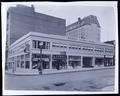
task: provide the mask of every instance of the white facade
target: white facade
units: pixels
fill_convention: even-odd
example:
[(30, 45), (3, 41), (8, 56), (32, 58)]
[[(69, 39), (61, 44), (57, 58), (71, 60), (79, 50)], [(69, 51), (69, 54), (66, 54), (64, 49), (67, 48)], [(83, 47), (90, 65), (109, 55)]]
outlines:
[(66, 35), (68, 38), (68, 39), (72, 40), (70, 39), (75, 40), (81, 41), (96, 42), (100, 42), (100, 34), (101, 28), (96, 16), (90, 15), (86, 17), (85, 17), (82, 19), (78, 18), (78, 21), (67, 26), (66, 29)]
[(89, 25), (85, 25), (81, 27), (71, 30), (65, 34), (69, 37), (67, 38), (70, 39), (82, 41), (82, 40), (85, 41), (96, 42), (100, 42), (100, 28), (98, 28), (96, 24), (93, 24)]
[[(113, 60), (114, 54), (114, 46), (109, 44), (89, 42), (85, 41), (86, 42), (82, 42), (74, 40), (70, 40), (65, 36), (54, 35), (39, 33), (35, 32), (31, 32), (19, 39), (9, 46), (8, 59), (8, 64), (7, 68), (9, 72), (14, 73), (18, 73), (22, 74), (26, 73), (31, 74), (38, 74), (38, 70), (37, 67), (39, 63), (40, 57), (40, 50), (38, 47), (39, 43), (42, 42), (43, 42), (44, 46), (42, 50), (42, 64), (43, 66), (42, 71), (43, 73), (48, 72), (49, 74), (49, 71), (53, 72), (53, 71), (57, 72), (73, 70), (84, 70), (84, 68), (94, 68), (102, 66), (103, 67), (114, 66)], [(28, 44), (28, 52), (25, 52), (25, 49)], [(64, 54), (66, 55), (61, 55)]]

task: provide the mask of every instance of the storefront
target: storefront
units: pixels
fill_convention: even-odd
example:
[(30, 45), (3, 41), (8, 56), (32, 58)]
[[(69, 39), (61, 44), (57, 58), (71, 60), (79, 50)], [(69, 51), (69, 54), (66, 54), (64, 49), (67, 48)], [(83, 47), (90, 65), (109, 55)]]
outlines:
[(53, 55), (52, 58), (52, 69), (56, 69), (59, 70), (63, 69), (67, 69), (67, 56), (65, 55)]
[[(43, 68), (41, 69), (49, 69), (50, 67), (50, 55), (42, 54), (42, 66)], [(37, 69), (38, 67), (39, 62), (40, 64), (40, 54), (32, 54), (32, 69)]]
[(83, 69), (85, 67), (86, 68), (93, 67), (92, 63), (92, 59), (94, 58), (91, 57), (83, 57)]
[(96, 57), (95, 60), (95, 65), (101, 67), (99, 66), (104, 66), (104, 58)]
[(107, 58), (109, 57), (105, 58), (104, 65), (104, 66), (108, 67), (106, 66), (113, 66), (113, 58)]
[(81, 66), (81, 57), (79, 56), (69, 56), (69, 66), (73, 68), (77, 68)]

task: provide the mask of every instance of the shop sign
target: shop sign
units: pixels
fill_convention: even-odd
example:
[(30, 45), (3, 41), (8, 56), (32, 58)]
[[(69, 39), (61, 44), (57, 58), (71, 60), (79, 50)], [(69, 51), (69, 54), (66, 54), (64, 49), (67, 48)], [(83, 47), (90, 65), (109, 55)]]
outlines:
[(38, 61), (40, 59), (38, 58), (33, 58), (33, 61)]
[(24, 51), (25, 53), (29, 53), (30, 51), (30, 46), (31, 45), (27, 44), (26, 43)]
[(43, 61), (49, 62), (49, 59), (47, 58), (42, 58)]
[(60, 54), (62, 55), (66, 55), (66, 52), (65, 51), (61, 51)]
[(68, 57), (65, 55), (55, 55), (54, 54), (53, 59), (66, 59)]
[[(49, 58), (42, 58), (43, 61), (49, 62)], [(37, 61), (41, 59), (40, 58), (33, 58), (33, 61)]]

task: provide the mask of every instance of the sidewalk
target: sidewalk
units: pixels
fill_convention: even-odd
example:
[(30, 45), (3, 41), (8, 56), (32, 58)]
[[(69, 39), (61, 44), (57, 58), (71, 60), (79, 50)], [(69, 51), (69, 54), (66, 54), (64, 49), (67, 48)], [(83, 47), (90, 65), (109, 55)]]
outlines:
[[(112, 66), (106, 67), (102, 66), (101, 67), (87, 68), (81, 68), (81, 67), (73, 69), (74, 68), (68, 69), (64, 69), (60, 70), (54, 69), (44, 69), (42, 73), (44, 74), (42, 75), (49, 74), (60, 74), (65, 73), (78, 72), (91, 71), (100, 70), (109, 69), (113, 69), (116, 67)], [(39, 73), (37, 69), (35, 70), (29, 70), (25, 72), (24, 70), (24, 72), (20, 71), (19, 70), (13, 73), (12, 71), (6, 71), (6, 74), (10, 74), (13, 75), (11, 74), (16, 75), (39, 75)]]
[(68, 72), (66, 73), (73, 72), (78, 72), (91, 71), (99, 70), (108, 69), (114, 69), (116, 67), (112, 66), (108, 66), (110, 67), (101, 67), (87, 68), (83, 68), (79, 67), (81, 68), (71, 69), (66, 69), (68, 70), (64, 69), (60, 70), (55, 69), (57, 70), (53, 70), (47, 69), (49, 70), (43, 70), (43, 74), (54, 74), (58, 73), (56, 74), (63, 73)]

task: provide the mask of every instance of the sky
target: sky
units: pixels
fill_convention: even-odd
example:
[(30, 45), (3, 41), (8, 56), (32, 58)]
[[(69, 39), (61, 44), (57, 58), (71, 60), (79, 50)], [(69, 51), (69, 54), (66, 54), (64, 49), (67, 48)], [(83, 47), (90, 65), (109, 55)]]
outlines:
[[(91, 3), (87, 5), (85, 5), (80, 2), (81, 3), (69, 3), (65, 4), (61, 3), (57, 4), (51, 3), (46, 4), (44, 3), (22, 3), (23, 5), (29, 6), (34, 5), (35, 9), (35, 11), (41, 13), (57, 17), (62, 18), (66, 20), (66, 25), (68, 25), (77, 21), (79, 16), (81, 19), (89, 15), (93, 15), (97, 16), (97, 18), (100, 24), (101, 28), (100, 39), (101, 37), (101, 42), (112, 40), (115, 40), (116, 25), (114, 24), (116, 24), (115, 19), (115, 15), (114, 11), (115, 12), (114, 8), (110, 6), (106, 6), (108, 4), (110, 3), (104, 4), (106, 3), (102, 4), (104, 5), (105, 4), (105, 6), (99, 6), (101, 4), (95, 4), (91, 5), (93, 4)], [(13, 4), (8, 3), (10, 4), (6, 4), (6, 9), (12, 6), (16, 6), (16, 4), (16, 3), (12, 3)], [(21, 3), (17, 3), (18, 4), (22, 4)]]

